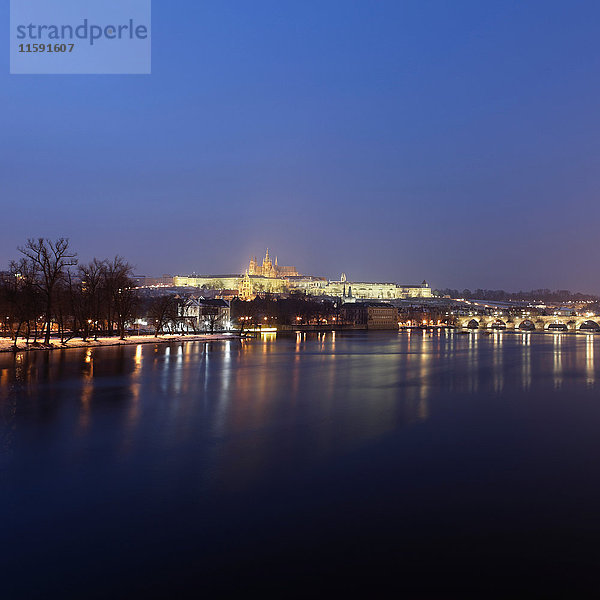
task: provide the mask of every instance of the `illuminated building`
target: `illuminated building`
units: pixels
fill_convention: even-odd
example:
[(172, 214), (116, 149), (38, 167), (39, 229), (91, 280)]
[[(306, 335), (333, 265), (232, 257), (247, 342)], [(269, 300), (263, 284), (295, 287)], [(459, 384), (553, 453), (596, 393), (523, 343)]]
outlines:
[(387, 300), (413, 298), (432, 298), (432, 289), (425, 280), (421, 285), (404, 285), (392, 283), (364, 282), (348, 281), (343, 273), (339, 281), (328, 281), (317, 289), (311, 290), (307, 290), (307, 292), (315, 295), (323, 295), (339, 297), (344, 297), (346, 291), (351, 287), (353, 297), (359, 299), (374, 299)]
[(341, 315), (344, 322), (353, 325), (366, 325), (367, 329), (398, 329), (398, 309), (386, 303), (374, 302), (356, 302), (343, 304), (341, 311)]
[(228, 302), (221, 299), (206, 299), (202, 297), (190, 296), (185, 301), (179, 309), (179, 316), (183, 318), (183, 324), (186, 329), (194, 332), (206, 330), (212, 331), (217, 330), (227, 330), (231, 328), (230, 317), (230, 306)]
[(254, 297), (259, 293), (284, 293), (289, 291), (289, 282), (283, 278), (271, 278), (255, 275), (247, 274), (243, 276), (239, 275), (222, 275), (191, 277), (183, 276), (174, 276), (174, 287), (191, 287), (216, 290), (238, 290), (239, 294), (243, 289), (246, 300)]
[(419, 285), (405, 285), (388, 282), (384, 283), (372, 282), (349, 281), (343, 272), (339, 281), (332, 280), (322, 277), (307, 275), (299, 275), (295, 266), (279, 266), (277, 258), (272, 262), (268, 248), (260, 266), (254, 256), (250, 261), (245, 275), (234, 274), (193, 277), (174, 276), (173, 283), (175, 287), (192, 287), (222, 290), (238, 290), (239, 296), (244, 299), (251, 299), (261, 293), (286, 293), (292, 290), (299, 290), (309, 295), (317, 296), (346, 297), (346, 290), (351, 287), (353, 297), (359, 300), (391, 300), (413, 298), (432, 298), (432, 289), (425, 280)]
[(254, 298), (253, 288), (251, 279), (249, 275), (247, 270), (240, 283), (239, 290), (239, 297), (243, 300), (250, 300)]
[(270, 278), (291, 277), (299, 275), (295, 266), (279, 266), (277, 256), (275, 259), (275, 263), (273, 264), (269, 256), (269, 251), (267, 247), (265, 258), (263, 258), (262, 265), (259, 266), (255, 257), (251, 258), (248, 269), (248, 273), (250, 276), (255, 275)]

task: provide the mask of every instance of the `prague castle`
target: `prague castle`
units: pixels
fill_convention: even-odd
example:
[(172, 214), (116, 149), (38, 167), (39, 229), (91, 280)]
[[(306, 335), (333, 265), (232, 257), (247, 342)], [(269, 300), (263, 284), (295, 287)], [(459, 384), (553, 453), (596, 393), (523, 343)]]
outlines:
[(269, 251), (267, 247), (266, 253), (261, 266), (259, 266), (255, 257), (251, 258), (248, 269), (248, 276), (260, 276), (268, 278), (273, 278), (293, 276), (297, 276), (299, 275), (296, 268), (292, 266), (279, 266), (277, 256), (275, 259), (275, 263), (273, 264), (269, 256)]
[(285, 293), (296, 289), (309, 295), (338, 297), (345, 298), (349, 296), (358, 300), (366, 299), (389, 300), (413, 298), (432, 298), (432, 288), (424, 281), (419, 285), (404, 285), (393, 283), (351, 282), (343, 273), (339, 280), (329, 280), (324, 277), (300, 275), (294, 266), (279, 266), (277, 256), (273, 264), (268, 248), (260, 266), (255, 257), (251, 258), (246, 274), (213, 275), (201, 277), (191, 277), (177, 276), (172, 279), (175, 287), (193, 287), (211, 289), (227, 290), (243, 299), (250, 299), (261, 293)]

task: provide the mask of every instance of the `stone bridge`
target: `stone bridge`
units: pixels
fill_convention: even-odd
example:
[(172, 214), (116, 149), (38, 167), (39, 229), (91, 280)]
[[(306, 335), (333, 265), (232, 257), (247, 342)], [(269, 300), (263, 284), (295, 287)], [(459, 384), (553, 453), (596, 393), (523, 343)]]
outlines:
[(600, 317), (558, 316), (533, 316), (524, 318), (515, 316), (507, 316), (499, 317), (480, 315), (464, 316), (457, 317), (457, 328), (474, 329), (523, 330), (528, 331), (537, 330), (541, 331), (545, 330), (556, 331), (600, 331)]

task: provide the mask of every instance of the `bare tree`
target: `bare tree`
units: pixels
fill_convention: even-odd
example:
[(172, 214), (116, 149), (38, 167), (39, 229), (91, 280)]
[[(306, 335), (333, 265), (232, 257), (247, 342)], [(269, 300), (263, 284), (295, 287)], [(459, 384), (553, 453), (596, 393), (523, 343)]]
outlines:
[(216, 325), (218, 324), (220, 320), (218, 310), (214, 309), (209, 312), (204, 314), (204, 317), (208, 323), (208, 326), (210, 333), (214, 333)]
[(79, 283), (78, 288), (79, 310), (84, 339), (85, 340), (92, 330), (95, 338), (97, 340), (99, 322), (101, 318), (101, 309), (104, 293), (103, 285), (106, 266), (106, 262), (94, 258), (90, 263), (78, 266)]
[(153, 299), (149, 308), (149, 318), (152, 322), (155, 330), (155, 338), (159, 335), (170, 320), (173, 312), (173, 306), (176, 301), (174, 296), (170, 295), (164, 295)]
[[(16, 347), (21, 328), (26, 325), (26, 341), (29, 342), (32, 323), (37, 336), (37, 320), (41, 310), (41, 297), (36, 285), (37, 273), (36, 266), (24, 258), (17, 262), (11, 261), (8, 276), (3, 286), (3, 296), (10, 315), (11, 322), (17, 326), (14, 332), (14, 342)], [(11, 333), (13, 328), (11, 324)]]
[(44, 342), (47, 346), (50, 342), (51, 326), (53, 314), (53, 305), (55, 297), (55, 291), (59, 282), (64, 278), (68, 267), (77, 264), (76, 253), (70, 251), (68, 238), (60, 238), (54, 241), (43, 238), (34, 239), (30, 238), (25, 246), (17, 248), (36, 270), (38, 274), (35, 283), (44, 300), (44, 311), (45, 333)]
[(113, 323), (116, 322), (119, 335), (123, 340), (126, 332), (126, 324), (132, 317), (138, 301), (138, 297), (134, 288), (136, 283), (132, 280), (133, 266), (131, 265), (120, 256), (116, 256), (113, 261), (107, 262), (104, 272), (104, 277), (107, 295), (107, 308), (109, 333), (112, 333)]

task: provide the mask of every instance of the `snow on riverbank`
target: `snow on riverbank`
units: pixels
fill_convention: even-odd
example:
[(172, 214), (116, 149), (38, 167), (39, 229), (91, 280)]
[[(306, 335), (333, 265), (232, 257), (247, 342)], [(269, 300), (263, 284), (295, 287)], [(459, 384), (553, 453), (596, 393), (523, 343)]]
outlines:
[[(84, 341), (80, 338), (70, 340), (63, 344), (57, 339), (52, 339), (49, 347), (39, 343), (35, 345), (31, 343), (27, 346), (23, 338), (19, 338), (17, 346), (17, 351), (57, 349), (124, 345), (133, 345), (149, 343), (157, 343), (202, 341), (225, 340), (238, 338), (240, 335), (233, 333), (219, 333), (214, 334), (166, 335), (160, 335), (157, 337), (151, 335), (129, 336), (122, 340), (117, 336), (111, 337), (99, 337), (97, 341), (92, 340)], [(0, 338), (0, 352), (7, 352), (14, 351), (14, 343), (12, 339), (6, 338)]]

